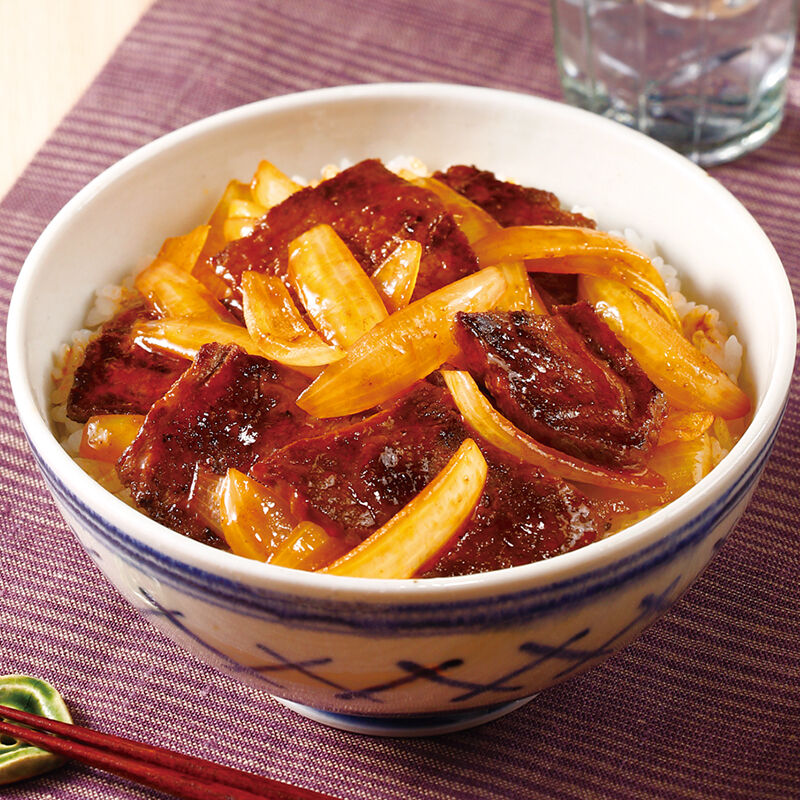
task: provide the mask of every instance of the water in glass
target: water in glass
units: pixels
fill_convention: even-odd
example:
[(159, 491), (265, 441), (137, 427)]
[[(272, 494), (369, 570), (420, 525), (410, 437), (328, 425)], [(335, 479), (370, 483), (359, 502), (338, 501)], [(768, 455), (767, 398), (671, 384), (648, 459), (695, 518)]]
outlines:
[(786, 79), (792, 58), (797, 20), (798, 0), (552, 0), (557, 59), (566, 100), (639, 129), (705, 165), (727, 161), (762, 144), (780, 125), (786, 93)]

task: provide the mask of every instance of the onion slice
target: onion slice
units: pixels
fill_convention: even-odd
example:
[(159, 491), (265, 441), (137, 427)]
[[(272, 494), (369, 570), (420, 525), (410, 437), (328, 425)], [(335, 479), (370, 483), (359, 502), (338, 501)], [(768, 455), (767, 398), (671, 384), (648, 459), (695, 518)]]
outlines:
[(219, 493), (220, 526), (226, 542), (235, 554), (260, 561), (270, 561), (281, 543), (288, 538), (294, 527), (294, 521), (284, 502), (266, 487), (238, 470), (230, 468), (222, 481)]
[(344, 416), (366, 410), (395, 396), (436, 369), (459, 351), (451, 333), (452, 320), (458, 311), (475, 312), (491, 310), (506, 288), (506, 282), (500, 269), (488, 268), (454, 282), (425, 296), (393, 314), (364, 335), (348, 350), (343, 358), (329, 365), (298, 398), (297, 405), (308, 413), (321, 418)]
[(357, 577), (399, 579), (412, 577), (419, 568), (436, 556), (459, 530), (471, 514), (481, 495), (488, 470), (487, 464), (479, 448), (472, 439), (466, 439), (448, 463), (425, 488), (384, 525), (352, 550), (321, 571), (330, 574)]
[(703, 434), (692, 441), (681, 441), (677, 440), (656, 448), (650, 463), (665, 479), (667, 486), (666, 500), (671, 500), (685, 493), (710, 472), (713, 467), (713, 454), (709, 434)]
[(346, 542), (340, 537), (331, 536), (324, 528), (310, 521), (303, 521), (295, 527), (287, 538), (279, 545), (270, 561), (273, 565), (308, 571), (319, 570), (337, 559), (348, 549)]
[[(503, 230), (502, 226), (485, 210), (462, 195), (443, 182), (434, 178), (426, 177), (412, 181), (417, 185), (425, 188), (435, 194), (455, 220), (471, 245)], [(527, 271), (522, 261), (514, 260), (499, 265), (507, 279), (508, 289), (497, 305), (498, 311), (525, 310), (538, 314), (548, 314), (547, 308), (527, 275)]]
[(79, 450), (79, 455), (84, 458), (116, 463), (124, 450), (132, 443), (139, 431), (144, 421), (144, 415), (134, 414), (103, 414), (92, 416), (88, 419), (83, 428)]
[(405, 307), (409, 304), (415, 288), (420, 266), (422, 251), (422, 245), (414, 240), (405, 240), (399, 244), (373, 273), (371, 278), (386, 308), (391, 312)]
[(497, 231), (502, 229), (499, 223), (485, 210), (443, 182), (431, 177), (421, 177), (414, 180), (413, 183), (435, 194), (451, 215), (468, 240), (472, 244)]
[(251, 183), (252, 195), (260, 205), (268, 209), (282, 202), (292, 194), (303, 188), (287, 176), (273, 164), (263, 159), (258, 166)]
[(595, 277), (583, 276), (581, 280), (581, 291), (616, 335), (619, 340), (631, 353), (654, 384), (663, 391), (671, 404), (685, 409), (706, 410), (727, 419), (734, 419), (747, 414), (750, 409), (750, 402), (746, 394), (708, 357), (702, 353), (632, 291), (618, 282)]
[(605, 232), (587, 228), (563, 226), (515, 226), (501, 229), (474, 244), (473, 248), (481, 264), (489, 265), (511, 260), (524, 260), (529, 271), (555, 272), (569, 274), (585, 274), (617, 279), (643, 295), (677, 329), (681, 328), (680, 318), (667, 295), (664, 283), (648, 258), (633, 248), (628, 243)]
[(229, 290), (229, 286), (216, 276), (207, 260), (225, 247), (227, 242), (224, 233), (225, 222), (230, 218), (230, 207), (236, 200), (253, 200), (249, 185), (237, 180), (231, 180), (227, 185), (208, 221), (209, 230), (204, 246), (193, 271), (196, 277), (207, 286), (220, 299), (227, 295), (214, 291), (219, 287)]
[(242, 198), (236, 198), (231, 201), (228, 210), (228, 219), (244, 219), (242, 218), (257, 220), (263, 216), (267, 210), (264, 206), (255, 201)]
[(665, 484), (659, 475), (645, 467), (630, 471), (612, 470), (577, 459), (548, 446), (541, 444), (517, 427), (491, 405), (468, 372), (455, 370), (441, 370), (443, 377), (457, 407), (469, 426), (482, 438), (491, 444), (526, 463), (542, 468), (552, 475), (566, 480), (629, 491), (656, 492), (663, 490)]
[(170, 318), (187, 317), (206, 318), (219, 321), (232, 321), (231, 317), (222, 305), (206, 287), (195, 277), (187, 271), (171, 262), (158, 258), (138, 274), (135, 279), (135, 287), (161, 316)]
[(205, 319), (186, 318), (182, 319), (169, 319), (142, 321), (132, 331), (135, 343), (147, 350), (158, 350), (189, 359), (194, 359), (203, 345), (214, 342), (222, 344), (236, 344), (251, 355), (263, 356), (259, 347), (255, 344), (245, 328), (240, 325)]
[(224, 221), (223, 230), (225, 241), (227, 243), (249, 236), (254, 232), (258, 219), (250, 217), (232, 217)]
[(202, 225), (182, 236), (167, 238), (163, 243), (156, 258), (172, 263), (187, 272), (192, 272), (203, 250), (210, 231), (210, 225)]
[(345, 244), (330, 225), (320, 224), (303, 233), (289, 244), (288, 276), (291, 285), (303, 304), (309, 316), (326, 341), (337, 346), (346, 348), (388, 316), (386, 310), (372, 282)]
[(709, 411), (696, 411), (680, 409), (670, 409), (663, 422), (658, 441), (659, 447), (672, 441), (690, 441), (699, 437), (709, 430), (717, 418)]
[(307, 325), (280, 278), (247, 270), (242, 276), (241, 285), (244, 318), (248, 333), (265, 357), (290, 366), (307, 367), (321, 366), (339, 359), (344, 355), (343, 351), (324, 342), (320, 336)]

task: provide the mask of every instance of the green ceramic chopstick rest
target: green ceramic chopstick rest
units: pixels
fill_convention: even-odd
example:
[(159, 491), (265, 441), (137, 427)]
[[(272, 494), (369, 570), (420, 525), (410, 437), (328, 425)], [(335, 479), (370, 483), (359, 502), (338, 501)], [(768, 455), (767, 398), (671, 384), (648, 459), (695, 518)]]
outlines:
[[(21, 675), (0, 675), (0, 704), (68, 723), (73, 722), (70, 713), (60, 694), (49, 684), (39, 679)], [(39, 748), (25, 743), (0, 733), (0, 786), (44, 773), (61, 765), (66, 760)]]

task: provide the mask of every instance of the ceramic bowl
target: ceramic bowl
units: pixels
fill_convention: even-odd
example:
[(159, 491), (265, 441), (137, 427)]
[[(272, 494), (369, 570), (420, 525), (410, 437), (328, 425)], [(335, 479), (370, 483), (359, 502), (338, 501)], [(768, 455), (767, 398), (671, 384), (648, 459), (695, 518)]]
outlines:
[[(455, 85), (398, 84), (341, 87), (270, 99), (199, 121), (141, 148), (95, 179), (57, 215), (30, 253), (13, 294), (8, 329), (8, 363), (20, 418), (36, 459), (58, 507), (97, 566), (143, 615), (200, 659), (320, 720), (342, 728), (379, 734), (430, 733), (469, 726), (502, 714), (544, 689), (595, 665), (631, 640), (678, 599), (713, 556), (745, 508), (766, 461), (782, 415), (794, 364), (796, 326), (790, 289), (778, 257), (762, 230), (735, 198), (697, 166), (639, 134), (577, 109), (524, 95)], [(666, 260), (679, 268), (686, 293), (718, 308), (746, 346), (744, 385), (756, 403), (753, 422), (729, 455), (708, 477), (667, 508), (613, 537), (540, 563), (470, 577), (424, 580), (381, 581), (310, 574), (257, 563), (201, 545), (164, 528), (104, 491), (69, 458), (54, 436), (47, 416), (51, 354), (81, 325), (95, 287), (116, 282), (152, 257), (163, 239), (203, 222), (230, 177), (249, 178), (259, 160), (266, 157), (290, 174), (316, 176), (323, 164), (376, 156), (388, 160), (400, 153), (417, 156), (433, 169), (455, 163), (474, 164), (557, 193), (565, 205), (591, 206), (603, 228), (631, 227), (657, 241)]]

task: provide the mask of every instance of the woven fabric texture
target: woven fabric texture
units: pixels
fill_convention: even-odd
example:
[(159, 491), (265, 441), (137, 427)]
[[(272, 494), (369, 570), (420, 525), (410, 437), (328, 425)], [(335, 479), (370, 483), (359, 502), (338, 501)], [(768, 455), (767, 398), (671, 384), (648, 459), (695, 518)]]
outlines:
[[(542, 694), (520, 711), (469, 732), (418, 740), (373, 739), (331, 730), (294, 714), (267, 696), (221, 676), (168, 641), (121, 599), (86, 557), (48, 497), (18, 424), (5, 368), (0, 376), (0, 674), (23, 672), (51, 681), (64, 693), (78, 723), (161, 744), (352, 800), (400, 798), (640, 798), (782, 800), (800, 797), (800, 462), (800, 393), (795, 385), (772, 457), (750, 507), (714, 562), (683, 599), (645, 634), (604, 665)], [(22, 262), (37, 237), (59, 208), (95, 175), (133, 149), (187, 122), (257, 99), (316, 87), (375, 81), (428, 80), (486, 85), (559, 98), (548, 3), (536, 0), (159, 0), (141, 20), (0, 205), (0, 336), (4, 337), (9, 297)], [(796, 234), (800, 196), (800, 61), (795, 60), (784, 127), (762, 150), (712, 172), (753, 213), (777, 248), (796, 294), (800, 277), (800, 238)], [(39, 779), (4, 789), (8, 800), (143, 798), (154, 794), (84, 767), (68, 766)]]

